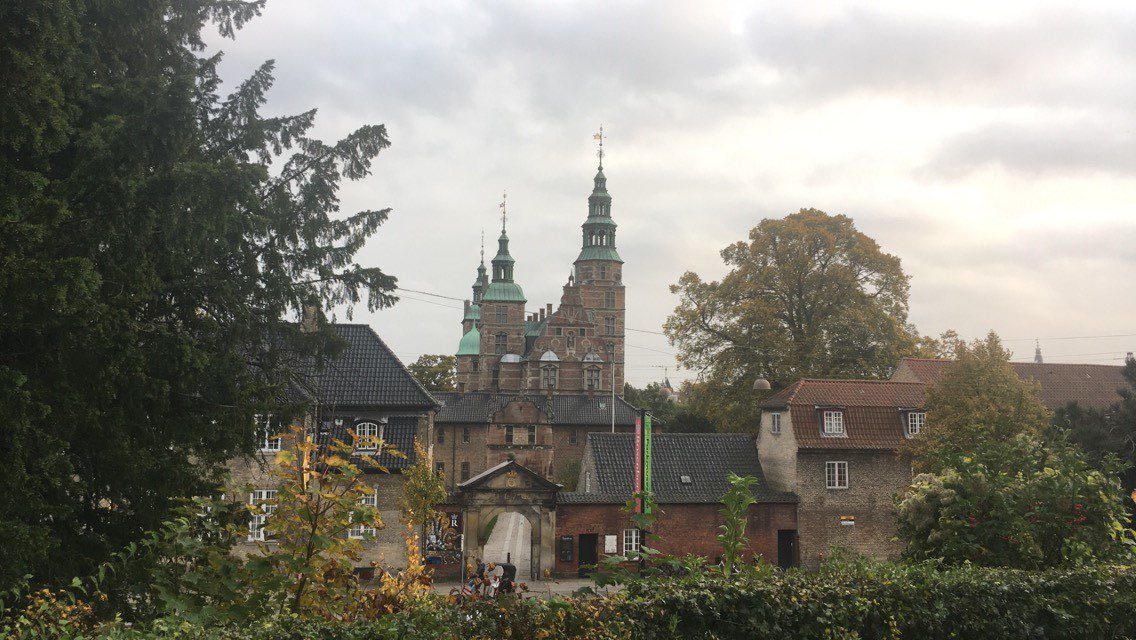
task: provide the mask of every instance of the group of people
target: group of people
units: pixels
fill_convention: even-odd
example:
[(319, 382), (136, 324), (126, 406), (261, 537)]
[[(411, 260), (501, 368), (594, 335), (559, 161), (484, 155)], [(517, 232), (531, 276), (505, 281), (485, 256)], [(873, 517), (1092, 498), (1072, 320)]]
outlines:
[(487, 563), (478, 558), (475, 569), (469, 572), (467, 580), (462, 585), (461, 593), (462, 597), (477, 597), (488, 598), (503, 594), (511, 594), (516, 592), (516, 567), (508, 563)]

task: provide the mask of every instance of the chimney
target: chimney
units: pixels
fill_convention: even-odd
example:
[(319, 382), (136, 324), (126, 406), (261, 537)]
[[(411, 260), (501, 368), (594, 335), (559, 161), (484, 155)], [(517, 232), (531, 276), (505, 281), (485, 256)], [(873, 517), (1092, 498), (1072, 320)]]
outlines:
[(552, 303), (547, 303), (545, 308), (547, 316), (551, 316), (553, 312), (552, 305)]
[(1126, 363), (1128, 360), (1132, 360), (1134, 359), (1134, 355), (1132, 351), (1128, 351), (1126, 355)]
[(300, 324), (301, 331), (308, 333), (312, 333), (318, 330), (320, 311), (319, 305), (314, 301), (309, 301), (302, 306)]
[(539, 310), (539, 321), (543, 321), (546, 315), (545, 310), (543, 307)]
[(469, 315), (471, 306), (471, 300), (467, 299), (463, 301), (463, 318)]

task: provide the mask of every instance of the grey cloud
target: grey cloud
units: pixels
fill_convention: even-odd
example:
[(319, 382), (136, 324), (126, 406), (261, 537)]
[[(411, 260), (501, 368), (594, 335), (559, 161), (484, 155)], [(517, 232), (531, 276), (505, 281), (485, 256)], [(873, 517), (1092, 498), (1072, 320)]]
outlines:
[(1110, 123), (1099, 118), (1079, 119), (1072, 122), (1060, 120), (1026, 124), (1014, 122), (1000, 122), (986, 125), (948, 140), (923, 169), (927, 174), (955, 177), (991, 166), (998, 166), (1011, 171), (1034, 175), (1088, 171), (1129, 175), (1136, 171), (1136, 130), (1130, 118)]

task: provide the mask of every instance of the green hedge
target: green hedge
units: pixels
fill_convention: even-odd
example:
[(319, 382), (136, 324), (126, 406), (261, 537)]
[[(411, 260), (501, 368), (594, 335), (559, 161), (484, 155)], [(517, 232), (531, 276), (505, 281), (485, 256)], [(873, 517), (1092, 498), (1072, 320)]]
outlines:
[(441, 596), (422, 607), (370, 622), (349, 624), (292, 620), (261, 621), (247, 626), (203, 628), (168, 620), (145, 632), (119, 629), (109, 635), (117, 640), (180, 638), (187, 640), (371, 640), (465, 638), (571, 638), (619, 639), (708, 638), (720, 639), (811, 638), (977, 638), (982, 640), (1090, 638), (1094, 640), (1136, 637), (1136, 572), (1125, 568), (1090, 568), (1063, 571), (1027, 572), (974, 568), (939, 570), (933, 567), (857, 563), (831, 566), (818, 573), (751, 570), (730, 580), (708, 573), (668, 578), (655, 577), (632, 581), (615, 595), (541, 600), (482, 602), (462, 607)]

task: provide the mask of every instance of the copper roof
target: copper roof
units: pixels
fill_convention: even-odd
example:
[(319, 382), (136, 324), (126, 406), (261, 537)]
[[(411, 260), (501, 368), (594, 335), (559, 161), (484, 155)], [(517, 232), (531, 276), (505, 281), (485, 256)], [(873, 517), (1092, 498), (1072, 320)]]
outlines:
[[(804, 449), (897, 449), (905, 439), (902, 410), (923, 408), (925, 384), (918, 382), (907, 382), (864, 380), (828, 380), (804, 379), (793, 384), (767, 399), (761, 405), (763, 409), (788, 409), (798, 447)], [(822, 436), (818, 415), (825, 408), (839, 408), (844, 412), (845, 437)]]
[[(1082, 406), (1103, 409), (1121, 401), (1117, 390), (1129, 386), (1123, 375), (1123, 367), (1110, 365), (1012, 362), (1011, 366), (1021, 379), (1037, 381), (1041, 388), (1040, 398), (1051, 411), (1075, 401)], [(920, 381), (929, 384), (938, 383), (952, 360), (936, 359), (906, 358), (901, 361), (892, 380)]]

